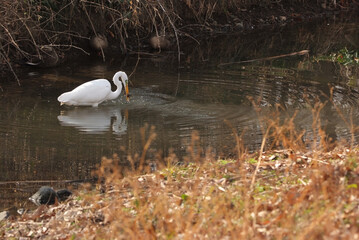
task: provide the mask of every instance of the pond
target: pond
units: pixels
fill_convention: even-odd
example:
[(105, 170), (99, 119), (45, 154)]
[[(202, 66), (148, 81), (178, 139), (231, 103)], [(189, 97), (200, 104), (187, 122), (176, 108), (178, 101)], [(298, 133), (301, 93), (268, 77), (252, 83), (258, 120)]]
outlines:
[[(12, 206), (20, 207), (27, 204), (27, 198), (41, 185), (50, 185), (56, 188), (63, 187), (72, 180), (81, 181), (92, 178), (91, 173), (104, 156), (110, 158), (116, 153), (124, 164), (129, 165), (126, 157), (142, 153), (145, 142), (153, 131), (156, 135), (146, 155), (146, 164), (164, 163), (169, 153), (174, 153), (179, 160), (188, 155), (188, 147), (196, 144), (216, 158), (221, 157), (235, 157), (236, 142), (233, 133), (241, 134), (248, 152), (260, 149), (263, 135), (260, 118), (274, 111), (276, 104), (281, 104), (284, 115), (291, 116), (296, 112), (295, 125), (309, 136), (312, 129), (312, 113), (307, 102), (317, 98), (322, 101), (329, 100), (323, 95), (330, 95), (330, 88), (333, 87), (333, 100), (346, 118), (352, 110), (354, 123), (358, 123), (358, 67), (343, 66), (329, 61), (315, 61), (314, 57), (327, 55), (346, 47), (359, 49), (358, 23), (351, 21), (335, 21), (331, 19), (314, 24), (285, 26), (273, 29), (258, 30), (245, 34), (215, 35), (195, 41), (189, 38), (181, 43), (181, 64), (177, 63), (177, 52), (135, 52), (125, 56), (109, 54), (105, 63), (95, 57), (76, 59), (59, 67), (46, 69), (23, 67), (19, 70), (20, 87), (11, 75), (0, 86), (0, 210)], [(130, 103), (126, 102), (123, 93), (119, 99), (101, 104), (98, 108), (60, 106), (57, 97), (86, 81), (98, 78), (112, 79), (113, 74), (121, 69), (130, 75)], [(321, 126), (333, 140), (351, 140), (351, 131), (333, 106), (328, 105), (320, 112)], [(256, 111), (248, 97), (259, 99), (260, 112)], [(294, 53), (309, 49), (309, 54), (293, 54), (289, 56), (271, 57)], [(232, 64), (222, 64), (249, 60), (254, 61)], [(192, 143), (193, 136), (198, 136), (198, 142)], [(302, 96), (307, 93), (307, 100)]]

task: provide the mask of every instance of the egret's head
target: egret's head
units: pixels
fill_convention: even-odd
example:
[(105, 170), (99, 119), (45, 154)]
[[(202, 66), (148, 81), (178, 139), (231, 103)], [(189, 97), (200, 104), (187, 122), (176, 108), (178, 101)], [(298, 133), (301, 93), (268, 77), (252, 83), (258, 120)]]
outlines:
[[(126, 100), (129, 101), (129, 97), (130, 97), (129, 93), (128, 84), (128, 78), (126, 73), (122, 71), (120, 71), (116, 73), (113, 78), (113, 82), (114, 82), (116, 86), (121, 87), (121, 85), (125, 88), (125, 92)], [(123, 84), (120, 84), (119, 79), (121, 79), (122, 83)], [(122, 88), (121, 89), (122, 91)]]

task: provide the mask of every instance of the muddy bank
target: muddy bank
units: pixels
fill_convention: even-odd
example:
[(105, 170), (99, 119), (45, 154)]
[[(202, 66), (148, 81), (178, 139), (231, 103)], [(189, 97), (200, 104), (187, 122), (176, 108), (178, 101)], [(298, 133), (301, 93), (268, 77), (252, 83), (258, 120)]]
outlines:
[[(45, 67), (51, 67), (61, 64), (74, 56), (91, 55), (101, 58), (106, 62), (106, 55), (110, 53), (121, 54), (137, 51), (149, 51), (154, 48), (161, 51), (170, 49), (177, 52), (181, 42), (189, 39), (194, 41), (201, 36), (211, 34), (241, 32), (245, 32), (269, 26), (278, 26), (290, 23), (307, 22), (315, 19), (353, 13), (359, 6), (353, 1), (348, 1), (345, 5), (335, 4), (336, 1), (328, 1), (324, 3), (296, 1), (289, 3), (274, 3), (270, 1), (228, 1), (221, 3), (214, 1), (127, 1), (123, 2), (115, 1), (108, 2), (102, 1), (10, 1), (6, 0), (0, 7), (0, 47), (1, 69), (16, 72), (16, 67), (24, 64)], [(154, 36), (159, 37), (150, 39)]]

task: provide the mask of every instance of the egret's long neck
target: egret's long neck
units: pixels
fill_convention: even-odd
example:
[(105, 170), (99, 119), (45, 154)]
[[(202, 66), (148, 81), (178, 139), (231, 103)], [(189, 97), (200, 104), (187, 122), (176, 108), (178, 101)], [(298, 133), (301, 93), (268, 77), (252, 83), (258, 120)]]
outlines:
[(117, 89), (109, 94), (108, 96), (108, 100), (111, 100), (117, 98), (120, 94), (122, 90), (122, 84), (119, 80), (120, 78), (123, 79), (126, 77), (127, 77), (125, 73), (121, 71), (119, 72), (117, 72), (113, 77), (113, 81), (114, 83), (117, 87)]

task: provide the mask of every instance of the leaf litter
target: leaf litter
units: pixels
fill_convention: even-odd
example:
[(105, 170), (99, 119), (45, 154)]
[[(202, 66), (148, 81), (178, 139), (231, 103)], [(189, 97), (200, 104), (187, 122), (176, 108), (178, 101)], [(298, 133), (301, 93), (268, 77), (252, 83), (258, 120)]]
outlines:
[[(64, 203), (53, 206), (42, 205), (35, 211), (27, 213), (16, 219), (1, 221), (0, 236), (6, 239), (124, 239), (215, 239), (252, 238), (265, 239), (269, 238), (280, 239), (284, 238), (293, 239), (358, 239), (359, 205), (357, 184), (359, 179), (358, 149), (338, 147), (329, 152), (307, 153), (290, 150), (276, 150), (264, 152), (254, 185), (251, 190), (251, 179), (256, 163), (249, 161), (254, 156), (249, 154), (241, 160), (227, 160), (224, 164), (217, 160), (204, 161), (168, 167), (153, 173), (144, 174), (130, 173), (123, 177), (117, 176), (101, 176), (110, 180), (99, 184), (97, 190), (85, 186)], [(108, 167), (114, 162), (106, 160), (101, 167)]]

